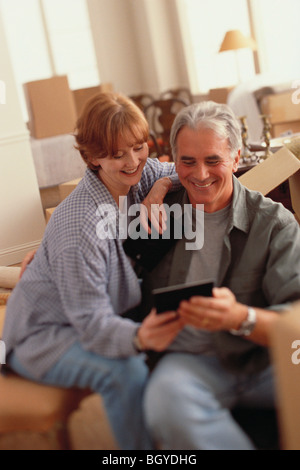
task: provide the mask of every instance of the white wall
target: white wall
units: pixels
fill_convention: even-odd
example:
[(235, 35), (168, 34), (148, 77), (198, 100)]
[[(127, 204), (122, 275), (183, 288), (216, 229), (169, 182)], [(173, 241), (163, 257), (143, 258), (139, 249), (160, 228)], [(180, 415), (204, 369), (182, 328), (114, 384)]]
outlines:
[(155, 95), (169, 88), (181, 86), (189, 86), (189, 84), (181, 41), (178, 20), (176, 14), (176, 4), (174, 0), (87, 0), (96, 52), (100, 77), (102, 82), (113, 82), (115, 89), (128, 94), (137, 94), (143, 92), (148, 92)]
[[(143, 0), (145, 4), (146, 16), (148, 18), (150, 35), (150, 44), (152, 45), (153, 55), (155, 59), (154, 70), (157, 74), (158, 92), (164, 91), (170, 88), (175, 88), (181, 86), (189, 86), (186, 70), (186, 65), (183, 52), (179, 26), (177, 19), (176, 1), (166, 0)], [(144, 56), (144, 61), (148, 58)]]
[(20, 104), (12, 69), (0, 10), (0, 78), (5, 84), (6, 92), (5, 103), (0, 105), (0, 265), (8, 265), (20, 262), (28, 251), (37, 247), (42, 239), (45, 226), (44, 218), (29, 140), (29, 134), (24, 123)]
[(135, 93), (135, 90), (140, 89), (142, 85), (141, 80), (141, 73), (137, 51), (137, 42), (134, 35), (134, 27), (132, 19), (130, 2), (119, 0), (88, 0), (88, 5), (92, 31), (101, 82), (113, 82), (115, 90), (130, 94)]

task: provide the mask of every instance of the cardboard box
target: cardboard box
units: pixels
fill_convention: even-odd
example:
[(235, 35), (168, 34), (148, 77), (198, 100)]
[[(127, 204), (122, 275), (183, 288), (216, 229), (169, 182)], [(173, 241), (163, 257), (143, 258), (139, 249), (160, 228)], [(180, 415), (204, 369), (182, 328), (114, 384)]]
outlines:
[(272, 136), (275, 138), (275, 137), (279, 137), (284, 134), (291, 133), (296, 133), (300, 132), (300, 120), (296, 121), (284, 123), (272, 124), (271, 131)]
[(24, 85), (24, 90), (27, 102), (29, 118), (29, 128), (32, 136), (38, 139), (64, 134), (73, 133), (77, 117), (74, 99), (72, 92), (69, 87), (67, 76), (56, 76), (49, 79), (40, 80), (26, 83)]
[(53, 208), (48, 208), (45, 210), (45, 214), (46, 224), (48, 223), (53, 213), (56, 208), (57, 207), (51, 207)]
[(90, 98), (98, 93), (103, 92), (112, 92), (113, 90), (113, 85), (110, 83), (104, 83), (100, 85), (95, 87), (93, 87), (74, 90), (73, 89), (73, 94), (76, 108), (77, 116), (80, 116), (82, 110), (85, 104)]
[(76, 187), (82, 178), (78, 178), (65, 183), (63, 183), (59, 185), (58, 186), (60, 197), (60, 201), (64, 200)]
[[(60, 202), (64, 200), (76, 187), (82, 178), (78, 178), (65, 183), (59, 184), (58, 186), (59, 196)], [(53, 213), (57, 206), (49, 208), (46, 208), (45, 213), (46, 224), (47, 223), (48, 223)]]
[(0, 306), (0, 338), (2, 337), (2, 333), (4, 324), (5, 316), (5, 312), (6, 306), (4, 305), (5, 306)]
[(300, 131), (300, 105), (293, 102), (293, 95), (296, 91), (292, 89), (282, 92), (268, 95), (262, 98), (260, 102), (260, 106), (262, 114), (266, 114), (270, 116), (270, 123), (272, 124), (272, 128), (271, 132), (274, 138), (286, 132), (291, 131), (295, 133)]
[(227, 104), (227, 99), (229, 94), (233, 89), (235, 87), (223, 87), (225, 88), (220, 88), (210, 89), (209, 92), (208, 99), (213, 101), (219, 103)]
[(265, 114), (269, 114), (271, 123), (280, 123), (296, 121), (300, 121), (300, 106), (294, 103), (293, 102), (293, 95), (296, 91), (293, 89), (287, 91), (268, 95), (262, 98), (260, 103), (261, 107), (261, 111)]
[(277, 391), (278, 417), (281, 446), (281, 450), (300, 450), (300, 302), (296, 302), (292, 307), (290, 311), (281, 315), (281, 316), (271, 329), (270, 339), (271, 345), (270, 344), (271, 358), (274, 366), (276, 393)]
[(300, 160), (290, 151), (284, 146), (282, 148), (262, 162), (257, 165), (239, 177), (239, 181), (248, 188), (253, 190), (260, 191), (264, 196), (288, 179), (290, 190), (292, 207), (295, 212), (298, 219), (300, 218)]

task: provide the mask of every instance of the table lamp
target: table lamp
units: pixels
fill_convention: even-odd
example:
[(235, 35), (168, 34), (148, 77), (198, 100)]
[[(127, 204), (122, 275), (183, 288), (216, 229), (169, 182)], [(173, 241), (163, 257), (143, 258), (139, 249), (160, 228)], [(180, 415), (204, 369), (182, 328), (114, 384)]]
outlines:
[(239, 30), (231, 30), (227, 31), (225, 35), (221, 45), (219, 51), (220, 52), (231, 50), (235, 51), (237, 71), (239, 83), (241, 82), (241, 79), (239, 65), (237, 52), (239, 49), (248, 48), (255, 50), (256, 48), (256, 44), (253, 38), (247, 37)]

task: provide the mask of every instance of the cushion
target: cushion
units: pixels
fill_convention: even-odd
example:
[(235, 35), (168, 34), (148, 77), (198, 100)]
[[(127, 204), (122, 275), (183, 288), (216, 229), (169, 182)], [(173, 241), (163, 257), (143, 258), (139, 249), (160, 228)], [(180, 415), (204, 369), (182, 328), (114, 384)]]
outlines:
[(12, 373), (4, 376), (0, 376), (0, 388), (1, 392), (0, 409), (0, 433), (6, 433), (16, 431), (24, 430), (44, 432), (48, 430), (58, 421), (65, 421), (73, 410), (77, 408), (81, 400), (91, 392), (87, 390), (67, 389), (40, 384), (24, 379)]
[(12, 267), (0, 266), (0, 288), (2, 288), (13, 289), (17, 283), (18, 281), (21, 269), (20, 267)]

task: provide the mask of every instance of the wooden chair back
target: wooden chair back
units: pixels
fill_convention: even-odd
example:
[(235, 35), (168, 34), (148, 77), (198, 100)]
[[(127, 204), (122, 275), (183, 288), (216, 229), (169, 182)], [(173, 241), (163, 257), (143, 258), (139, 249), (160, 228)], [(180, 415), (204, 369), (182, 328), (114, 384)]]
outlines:
[(186, 104), (191, 104), (193, 103), (193, 99), (192, 94), (189, 88), (184, 87), (180, 87), (178, 88), (170, 89), (165, 91), (160, 94), (160, 99), (166, 99), (173, 98), (180, 99), (186, 102)]
[(143, 112), (148, 105), (154, 101), (154, 97), (150, 94), (146, 93), (141, 93), (143, 94), (130, 95), (129, 97)]
[(145, 108), (144, 112), (149, 124), (151, 131), (155, 134), (156, 138), (159, 142), (161, 149), (161, 153), (167, 155), (171, 157), (170, 138), (170, 133), (172, 125), (177, 113), (184, 107), (188, 105), (186, 102), (180, 99), (174, 98), (169, 98), (171, 99), (155, 100)]

